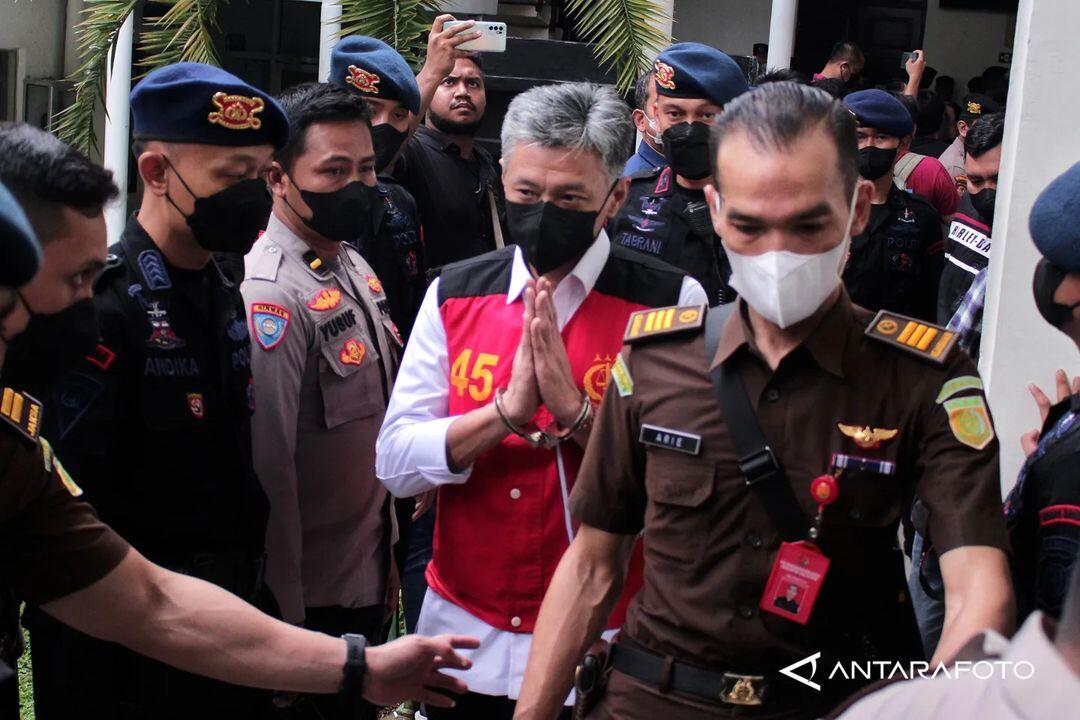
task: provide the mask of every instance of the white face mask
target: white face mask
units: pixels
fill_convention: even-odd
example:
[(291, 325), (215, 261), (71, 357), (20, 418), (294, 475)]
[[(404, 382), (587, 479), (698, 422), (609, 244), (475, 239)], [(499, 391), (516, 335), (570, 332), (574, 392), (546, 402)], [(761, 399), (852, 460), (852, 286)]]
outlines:
[[(787, 328), (813, 315), (841, 282), (841, 272), (846, 261), (851, 239), (850, 233), (855, 211), (856, 188), (851, 201), (851, 209), (842, 242), (833, 249), (817, 254), (802, 254), (789, 251), (771, 251), (756, 255), (744, 255), (725, 248), (733, 272), (729, 282), (753, 309), (763, 317), (782, 328)], [(719, 217), (719, 195), (717, 195), (717, 214)]]
[(663, 138), (657, 121), (653, 118), (645, 114), (647, 121), (649, 132), (644, 133), (658, 146), (663, 147)]

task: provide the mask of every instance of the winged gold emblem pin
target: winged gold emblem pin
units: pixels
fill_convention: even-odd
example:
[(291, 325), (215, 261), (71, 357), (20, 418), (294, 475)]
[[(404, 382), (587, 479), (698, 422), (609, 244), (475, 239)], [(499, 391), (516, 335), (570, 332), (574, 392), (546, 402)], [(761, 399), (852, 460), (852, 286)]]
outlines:
[(861, 426), (838, 423), (837, 427), (842, 434), (852, 439), (858, 447), (865, 449), (877, 449), (882, 443), (894, 439), (898, 434), (898, 429), (873, 428), (869, 426)]

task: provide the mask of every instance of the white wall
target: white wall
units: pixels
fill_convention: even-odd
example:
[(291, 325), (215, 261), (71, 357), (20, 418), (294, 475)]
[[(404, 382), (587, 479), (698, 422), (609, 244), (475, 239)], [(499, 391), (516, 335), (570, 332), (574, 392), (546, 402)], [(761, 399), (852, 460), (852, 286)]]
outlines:
[(1080, 370), (1080, 357), (1075, 346), (1062, 334), (1051, 328), (1038, 314), (1031, 293), (1032, 272), (1039, 257), (1026, 228), (1034, 198), (1054, 178), (1080, 159), (1080, 135), (1075, 128), (1075, 117), (1080, 111), (1080, 97), (1060, 91), (1075, 84), (1074, 69), (1080, 60), (1080, 48), (1075, 33), (1080, 24), (1080, 4), (1074, 0), (1021, 0), (1005, 133), (988, 284), (980, 368), (988, 386), (988, 395), (1001, 443), (1002, 486), (1010, 488), (1023, 461), (1018, 435), (1039, 425), (1038, 414), (1026, 387), (1035, 381), (1052, 396), (1054, 370), (1059, 367), (1074, 375)]
[(694, 41), (708, 44), (730, 54), (751, 55), (754, 43), (768, 43), (772, 0), (674, 0), (675, 10), (673, 32), (676, 41)]
[(16, 90), (16, 110), (21, 120), (24, 89), (22, 83), (25, 78), (62, 78), (64, 74), (63, 59), (67, 0), (0, 0), (0, 49), (6, 50), (19, 49), (18, 86)]
[(1008, 30), (1012, 16), (1004, 13), (948, 9), (941, 9), (938, 0), (928, 0), (924, 43), (928, 64), (938, 70), (939, 75), (949, 75), (956, 79), (958, 100), (966, 91), (966, 83), (970, 78), (980, 75), (986, 67), (999, 64), (998, 54), (1013, 50), (1007, 43)]

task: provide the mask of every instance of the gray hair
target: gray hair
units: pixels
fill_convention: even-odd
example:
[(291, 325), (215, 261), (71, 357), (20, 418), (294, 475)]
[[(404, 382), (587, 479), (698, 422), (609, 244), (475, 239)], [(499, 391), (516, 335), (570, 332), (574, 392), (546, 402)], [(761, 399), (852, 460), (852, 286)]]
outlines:
[(534, 144), (543, 147), (588, 151), (598, 154), (610, 182), (620, 176), (631, 148), (634, 130), (626, 104), (611, 88), (589, 83), (568, 83), (535, 87), (517, 96), (510, 104), (502, 125), (501, 138), (503, 156), (507, 158), (518, 144)]

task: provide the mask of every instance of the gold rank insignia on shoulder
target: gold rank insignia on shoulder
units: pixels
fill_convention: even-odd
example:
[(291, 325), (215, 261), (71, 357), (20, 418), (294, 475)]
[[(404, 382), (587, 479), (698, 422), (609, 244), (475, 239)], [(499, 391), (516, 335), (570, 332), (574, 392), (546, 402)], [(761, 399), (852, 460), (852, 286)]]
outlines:
[(957, 335), (943, 327), (882, 310), (877, 315), (865, 332), (868, 337), (898, 348), (938, 365), (944, 365), (957, 341)]
[(652, 338), (702, 328), (707, 306), (701, 305), (676, 306), (638, 311), (630, 315), (624, 337), (624, 343), (633, 343), (648, 338)]
[(264, 110), (265, 104), (263, 98), (228, 94), (224, 92), (217, 92), (211, 97), (213, 104), (219, 109), (207, 115), (210, 123), (217, 124), (229, 129), (237, 130), (252, 129), (257, 130), (261, 127), (262, 121), (254, 115)]
[(40, 432), (43, 410), (42, 404), (30, 395), (5, 387), (0, 392), (0, 416), (29, 440), (36, 441)]

